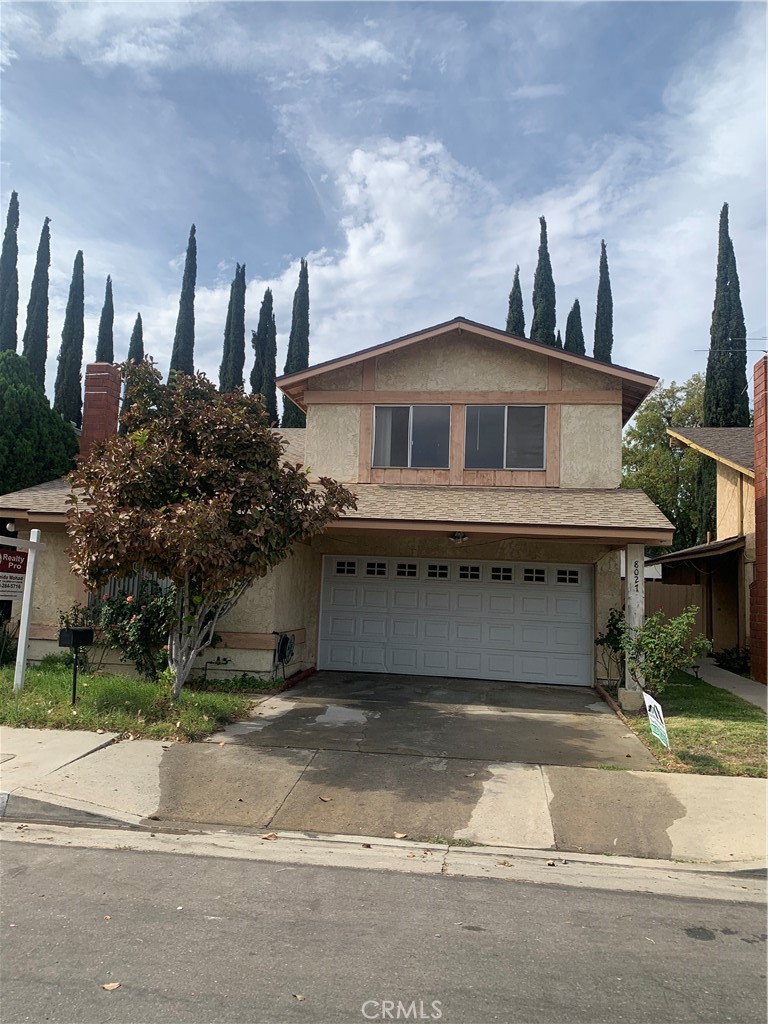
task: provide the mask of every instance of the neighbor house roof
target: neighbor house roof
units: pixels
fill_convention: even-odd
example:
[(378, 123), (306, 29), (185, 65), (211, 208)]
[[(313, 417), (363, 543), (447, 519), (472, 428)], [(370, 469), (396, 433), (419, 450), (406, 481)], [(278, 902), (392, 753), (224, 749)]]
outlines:
[(700, 427), (698, 428), (667, 428), (667, 433), (673, 440), (690, 447), (713, 458), (718, 461), (754, 478), (754, 427), (736, 427), (722, 428)]
[(511, 536), (583, 537), (656, 543), (671, 543), (673, 526), (643, 491), (628, 489), (603, 490), (593, 489), (517, 488), (433, 485), (414, 486), (359, 484), (352, 487), (358, 501), (357, 510), (350, 510), (332, 528), (376, 528), (403, 529), (402, 523), (413, 529), (473, 530), (477, 532), (505, 533)]
[(668, 564), (706, 559), (715, 557), (745, 548), (745, 538), (742, 536), (729, 538), (672, 552), (646, 560), (646, 566)]
[(303, 370), (277, 378), (277, 385), (298, 407), (306, 409), (303, 399), (306, 382), (316, 376), (434, 338), (457, 336), (465, 332), (500, 342), (523, 351), (532, 352), (608, 375), (616, 379), (621, 386), (623, 422), (628, 420), (658, 381), (658, 377), (614, 364), (606, 363), (585, 355), (577, 355), (548, 345), (511, 335), (505, 331), (469, 320), (463, 317), (457, 317), (449, 321), (321, 363)]
[[(55, 480), (5, 494), (0, 496), (0, 516), (22, 518), (30, 522), (60, 521), (69, 509), (67, 500), (71, 492), (71, 487), (66, 477), (62, 477)], [(285, 441), (284, 457), (287, 462), (302, 464), (304, 460), (305, 428), (289, 428), (276, 431)]]

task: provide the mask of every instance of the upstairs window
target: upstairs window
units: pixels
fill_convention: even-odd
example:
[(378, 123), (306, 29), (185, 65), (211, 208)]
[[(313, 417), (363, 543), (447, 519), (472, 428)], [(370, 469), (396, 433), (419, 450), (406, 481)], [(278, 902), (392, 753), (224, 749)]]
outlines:
[(540, 470), (545, 468), (545, 435), (546, 413), (545, 406), (466, 406), (465, 468), (472, 470), (508, 469), (526, 470)]
[(445, 405), (419, 405), (415, 406), (379, 406), (375, 407), (374, 430), (373, 467), (447, 469), (449, 465), (450, 425), (450, 407)]

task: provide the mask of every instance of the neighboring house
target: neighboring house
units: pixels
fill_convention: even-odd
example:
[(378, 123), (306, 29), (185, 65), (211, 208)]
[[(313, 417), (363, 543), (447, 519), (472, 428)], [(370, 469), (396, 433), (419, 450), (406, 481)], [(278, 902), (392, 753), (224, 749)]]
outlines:
[(688, 446), (717, 462), (716, 536), (708, 543), (681, 550), (652, 559), (649, 564), (662, 566), (662, 582), (673, 584), (700, 584), (702, 594), (704, 631), (713, 642), (715, 651), (749, 644), (749, 589), (754, 576), (755, 554), (754, 463), (754, 432), (752, 428), (705, 428), (667, 429), (673, 444)]
[[(291, 557), (252, 587), (220, 624), (221, 646), (204, 654), (199, 663), (228, 657), (227, 672), (270, 672), (274, 666), (275, 631), (295, 634), (296, 653), (292, 668), (436, 675), (592, 686), (596, 669), (594, 639), (612, 607), (624, 603), (618, 555), (629, 546), (629, 558), (642, 566), (642, 545), (670, 545), (673, 527), (642, 491), (621, 489), (621, 430), (658, 378), (514, 337), (459, 317), (452, 321), (282, 377), (278, 383), (286, 398), (307, 412), (306, 429), (284, 431), (291, 461), (303, 463), (312, 479), (328, 475), (351, 486), (359, 505), (311, 542), (296, 545)], [(53, 648), (57, 609), (86, 598), (64, 555), (65, 483), (58, 481), (0, 498), (0, 515), (14, 518), (20, 531), (39, 525), (48, 544), (42, 556), (42, 576), (35, 596), (33, 658)]]

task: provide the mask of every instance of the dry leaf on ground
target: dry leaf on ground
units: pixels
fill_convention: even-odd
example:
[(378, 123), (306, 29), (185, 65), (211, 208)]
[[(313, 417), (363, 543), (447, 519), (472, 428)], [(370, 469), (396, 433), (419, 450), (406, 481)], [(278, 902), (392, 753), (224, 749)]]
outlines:
[(104, 990), (109, 991), (113, 991), (121, 987), (121, 982), (112, 982), (110, 983), (106, 983), (101, 986)]
[(323, 802), (330, 802), (332, 798), (324, 796), (320, 796), (319, 799)]
[(394, 832), (393, 834), (396, 839), (402, 839), (407, 838), (408, 833)]
[(278, 839), (277, 833), (271, 832), (260, 836), (260, 839), (273, 841)]

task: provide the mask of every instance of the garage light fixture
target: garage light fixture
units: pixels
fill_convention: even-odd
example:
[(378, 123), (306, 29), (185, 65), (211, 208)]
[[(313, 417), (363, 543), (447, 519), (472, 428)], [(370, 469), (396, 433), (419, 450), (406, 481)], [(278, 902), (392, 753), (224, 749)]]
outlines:
[(469, 535), (462, 532), (457, 531), (450, 535), (450, 540), (455, 544), (459, 545), (464, 543), (469, 540)]

